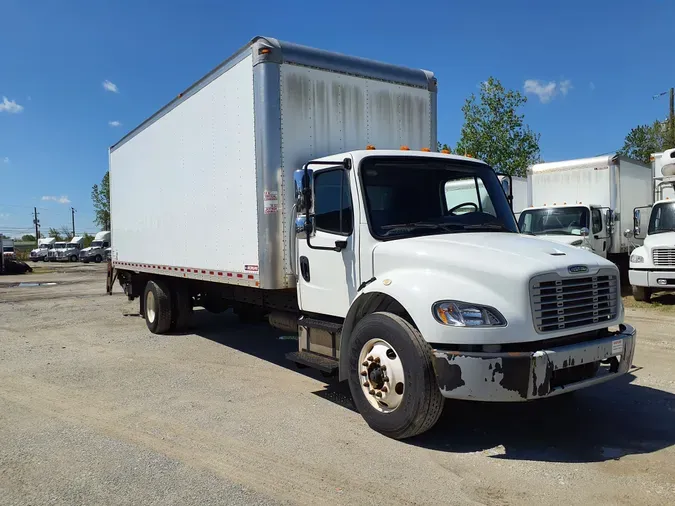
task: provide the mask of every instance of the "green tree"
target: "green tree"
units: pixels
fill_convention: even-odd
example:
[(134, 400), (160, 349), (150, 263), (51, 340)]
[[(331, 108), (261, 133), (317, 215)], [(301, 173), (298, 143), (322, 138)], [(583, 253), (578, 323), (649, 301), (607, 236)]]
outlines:
[(34, 235), (30, 235), (26, 234), (28, 235), (23, 235), (21, 239), (24, 242), (35, 242), (36, 240), (35, 236)]
[(95, 212), (95, 223), (100, 227), (106, 230), (110, 230), (110, 200), (109, 177), (109, 171), (106, 171), (100, 185), (93, 184), (91, 196)]
[(62, 238), (66, 241), (70, 241), (73, 237), (72, 231), (70, 227), (63, 225), (60, 229), (59, 231)]
[(527, 167), (539, 161), (539, 134), (533, 132), (524, 122), (524, 115), (517, 112), (527, 101), (527, 97), (515, 90), (506, 90), (498, 79), (491, 77), (482, 83), (478, 99), (473, 93), (467, 100), (462, 108), (465, 121), (455, 150), (456, 154), (473, 156), (490, 164), (496, 171), (512, 175), (525, 175)]
[(63, 240), (59, 230), (58, 230), (54, 228), (49, 228), (48, 235), (48, 237), (55, 238), (57, 242)]
[(667, 126), (658, 120), (650, 125), (640, 125), (634, 128), (626, 135), (623, 147), (617, 153), (646, 163), (650, 163), (650, 154), (660, 152), (671, 147), (675, 147), (675, 145), (671, 145), (670, 137)]
[(93, 241), (94, 238), (95, 237), (90, 234), (86, 233), (84, 233), (82, 237), (83, 239), (83, 248), (86, 248), (90, 246)]

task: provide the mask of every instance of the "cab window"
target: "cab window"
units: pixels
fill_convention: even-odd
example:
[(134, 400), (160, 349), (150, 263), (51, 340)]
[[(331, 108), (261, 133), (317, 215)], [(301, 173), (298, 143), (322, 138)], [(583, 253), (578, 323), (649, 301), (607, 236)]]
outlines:
[(314, 197), (315, 225), (317, 230), (335, 234), (347, 236), (353, 232), (353, 214), (351, 197), (347, 172), (341, 169), (318, 172), (314, 180)]

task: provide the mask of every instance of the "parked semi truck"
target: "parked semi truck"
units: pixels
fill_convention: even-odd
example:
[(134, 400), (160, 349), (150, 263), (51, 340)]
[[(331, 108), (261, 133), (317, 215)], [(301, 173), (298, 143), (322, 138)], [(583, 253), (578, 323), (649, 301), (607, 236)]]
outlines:
[(65, 261), (76, 262), (79, 257), (79, 252), (83, 242), (83, 237), (77, 236), (72, 238), (69, 242), (62, 242), (54, 243), (54, 247), (48, 253), (48, 261)]
[(521, 232), (535, 235), (558, 243), (579, 247), (610, 259), (618, 265), (627, 267), (631, 241), (623, 235), (623, 230), (632, 225), (633, 209), (651, 203), (651, 168), (647, 165), (619, 155), (610, 155), (597, 157), (536, 164), (528, 169), (528, 207), (520, 214), (519, 225)]
[[(587, 387), (623, 375), (631, 365), (636, 339), (634, 328), (624, 324), (616, 266), (597, 255), (518, 233), (517, 225), (497, 175), (488, 165), (475, 159), (432, 152), (436, 145), (436, 78), (430, 73), (257, 37), (110, 148), (111, 231), (115, 238), (107, 282), (108, 293), (117, 279), (130, 300), (137, 299), (150, 332), (161, 334), (186, 328), (195, 305), (217, 313), (231, 307), (245, 322), (265, 316), (271, 325), (299, 335), (299, 348), (287, 358), (348, 381), (357, 408), (371, 427), (393, 438), (407, 438), (433, 427), (441, 412), (444, 397), (488, 401), (522, 401), (547, 397)], [(471, 194), (444, 192), (445, 187), (470, 183)]]
[(79, 252), (79, 260), (86, 263), (92, 262), (99, 263), (106, 257), (106, 251), (110, 246), (110, 237), (111, 235), (109, 231), (101, 231), (96, 234), (90, 246), (83, 249)]
[(48, 257), (48, 253), (53, 247), (56, 241), (56, 239), (52, 237), (47, 238), (42, 238), (38, 239), (38, 247), (30, 252), (30, 258), (33, 262), (42, 261), (47, 261)]
[(650, 301), (653, 291), (675, 290), (675, 149), (671, 149), (653, 155), (654, 179), (654, 205), (635, 209), (633, 230), (625, 230), (626, 237), (635, 239), (644, 238), (644, 244), (631, 252), (629, 278), (634, 297), (638, 301)]

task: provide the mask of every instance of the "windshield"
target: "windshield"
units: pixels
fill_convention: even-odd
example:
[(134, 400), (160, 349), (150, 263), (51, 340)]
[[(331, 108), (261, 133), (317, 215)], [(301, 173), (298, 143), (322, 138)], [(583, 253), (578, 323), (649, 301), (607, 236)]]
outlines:
[(525, 209), (520, 215), (518, 223), (521, 233), (536, 235), (550, 234), (551, 235), (581, 235), (581, 229), (589, 226), (589, 212), (588, 208), (582, 207), (566, 207), (564, 208), (534, 209)]
[(50, 249), (51, 245), (44, 244), (40, 244), (42, 245), (39, 245), (38, 249)]
[(516, 224), (502, 187), (493, 170), (485, 164), (452, 160), (446, 161), (427, 158), (387, 158), (373, 157), (363, 160), (361, 167), (361, 177), (365, 195), (370, 229), (376, 238), (385, 240), (412, 236), (461, 232), (488, 231), (517, 232)]
[(68, 249), (76, 248), (78, 246), (75, 244), (69, 243), (65, 245), (65, 248)]
[(670, 203), (663, 203), (655, 205), (652, 210), (648, 230), (648, 234), (655, 234), (672, 231), (675, 231), (675, 202)]
[(103, 243), (102, 241), (93, 241), (89, 247), (98, 248), (102, 247)]
[(60, 248), (64, 248), (66, 243), (62, 243), (56, 242), (58, 243), (54, 243), (53, 247), (57, 249)]

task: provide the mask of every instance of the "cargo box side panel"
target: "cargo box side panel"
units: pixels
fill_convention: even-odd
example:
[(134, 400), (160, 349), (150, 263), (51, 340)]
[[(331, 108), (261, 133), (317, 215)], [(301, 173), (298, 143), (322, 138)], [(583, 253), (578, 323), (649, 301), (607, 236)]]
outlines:
[(588, 205), (610, 206), (610, 172), (608, 164), (592, 167), (568, 168), (556, 170), (535, 171), (529, 175), (531, 196), (531, 205), (535, 206), (571, 204), (580, 203)]
[[(624, 235), (624, 230), (633, 228), (633, 211), (636, 207), (647, 206), (652, 203), (652, 168), (645, 164), (622, 158), (618, 160), (619, 188), (619, 202), (616, 211), (620, 213), (614, 236), (613, 246), (616, 253), (623, 252), (628, 253), (631, 243), (641, 244), (643, 240), (637, 239), (628, 240)], [(644, 208), (641, 213), (649, 213)]]
[(113, 260), (127, 262), (208, 269), (235, 272), (253, 272), (258, 263), (256, 176), (252, 59), (249, 55), (111, 152), (110, 157)]

